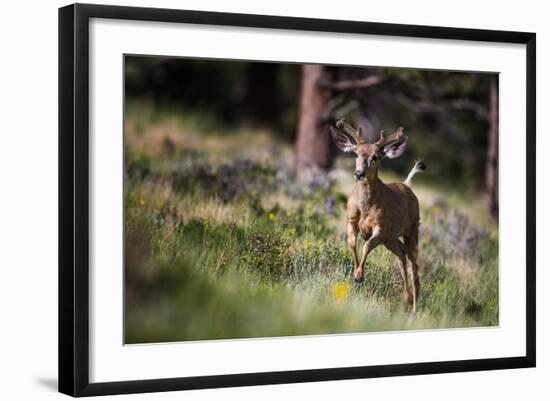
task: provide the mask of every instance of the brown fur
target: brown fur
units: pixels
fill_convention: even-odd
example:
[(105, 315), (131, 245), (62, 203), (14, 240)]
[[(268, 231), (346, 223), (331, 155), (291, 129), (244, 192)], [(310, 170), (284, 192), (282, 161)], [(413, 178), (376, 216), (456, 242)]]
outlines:
[[(356, 154), (356, 176), (363, 178), (358, 180), (348, 200), (347, 207), (347, 240), (353, 256), (354, 266), (353, 277), (356, 283), (361, 283), (364, 279), (365, 264), (369, 253), (379, 245), (383, 245), (398, 257), (401, 276), (403, 281), (405, 302), (412, 304), (413, 312), (416, 310), (420, 287), (417, 262), (418, 252), (418, 234), (420, 222), (418, 199), (409, 186), (402, 183), (384, 184), (378, 177), (379, 161), (384, 158), (384, 147), (391, 146), (398, 141), (405, 141), (401, 129), (395, 134), (386, 140), (381, 133), (381, 139), (372, 145), (353, 137), (357, 143), (353, 150)], [(358, 233), (365, 239), (360, 260), (359, 260), (356, 247)], [(407, 273), (407, 256), (411, 262), (412, 284), (412, 294), (409, 289)]]

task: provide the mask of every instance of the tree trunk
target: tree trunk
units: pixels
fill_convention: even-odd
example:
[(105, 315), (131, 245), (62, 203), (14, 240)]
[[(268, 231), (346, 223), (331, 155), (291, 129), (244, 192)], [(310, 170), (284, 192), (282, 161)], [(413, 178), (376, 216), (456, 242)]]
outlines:
[(323, 172), (331, 166), (334, 156), (334, 150), (327, 122), (327, 107), (332, 94), (330, 89), (323, 88), (318, 83), (330, 81), (330, 71), (323, 65), (303, 65), (302, 72), (300, 110), (295, 158), (295, 170), (297, 179), (308, 178)]
[(498, 149), (499, 145), (498, 130), (498, 84), (497, 77), (492, 77), (490, 85), (490, 98), (489, 121), (488, 144), (486, 167), (486, 189), (488, 196), (488, 202), (489, 212), (492, 218), (498, 222), (499, 206), (499, 180)]

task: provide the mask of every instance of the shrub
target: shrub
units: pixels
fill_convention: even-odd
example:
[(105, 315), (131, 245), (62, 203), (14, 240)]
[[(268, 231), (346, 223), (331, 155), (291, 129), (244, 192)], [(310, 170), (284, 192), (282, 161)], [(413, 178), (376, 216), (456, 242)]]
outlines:
[(247, 234), (244, 239), (243, 246), (242, 259), (243, 265), (250, 269), (259, 275), (260, 279), (269, 283), (277, 282), (289, 276), (291, 273), (292, 260), (290, 250), (290, 244), (288, 240), (275, 231), (255, 231)]

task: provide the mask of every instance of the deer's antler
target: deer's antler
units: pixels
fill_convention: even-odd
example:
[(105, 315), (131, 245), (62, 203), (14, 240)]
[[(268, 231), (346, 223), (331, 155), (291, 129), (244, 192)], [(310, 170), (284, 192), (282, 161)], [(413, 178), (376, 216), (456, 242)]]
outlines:
[(336, 122), (336, 127), (351, 137), (355, 140), (356, 144), (365, 143), (366, 141), (362, 138), (361, 133), (361, 128), (360, 126), (358, 130), (356, 130), (348, 124), (342, 119)]
[(404, 136), (404, 129), (403, 127), (399, 127), (396, 132), (387, 137), (384, 136), (384, 132), (382, 129), (380, 132), (380, 136), (379, 140), (374, 143), (379, 146), (384, 146), (391, 143), (401, 140)]

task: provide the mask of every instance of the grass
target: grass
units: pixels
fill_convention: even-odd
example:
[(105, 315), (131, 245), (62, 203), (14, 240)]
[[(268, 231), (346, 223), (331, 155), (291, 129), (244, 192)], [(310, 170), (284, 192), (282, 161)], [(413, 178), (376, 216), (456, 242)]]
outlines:
[(126, 149), (125, 212), (125, 341), (131, 343), (262, 337), (498, 325), (498, 228), (486, 221), (477, 194), (467, 195), (431, 185), (426, 177), (419, 177), (414, 188), (421, 202), (420, 274), (422, 286), (419, 310), (414, 317), (402, 300), (402, 285), (395, 257), (380, 246), (368, 258), (364, 283), (357, 288), (351, 281), (352, 258), (345, 242), (345, 201), (352, 184), (351, 175), (342, 170), (324, 185), (305, 187), (293, 183), (290, 173), (292, 154), (289, 146), (278, 142), (266, 133), (246, 129), (222, 135), (202, 130), (189, 119), (168, 114), (139, 113), (132, 108), (127, 111), (125, 138)]

